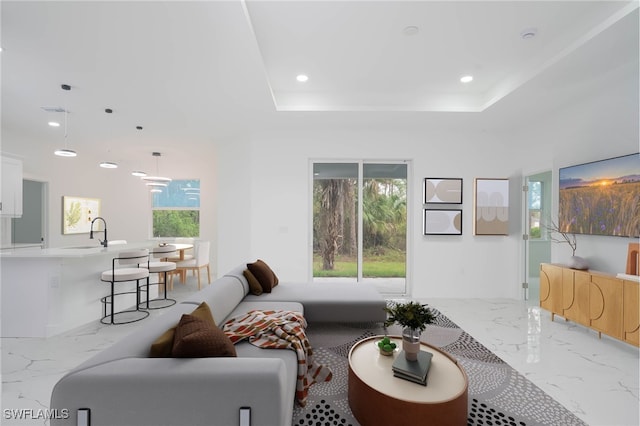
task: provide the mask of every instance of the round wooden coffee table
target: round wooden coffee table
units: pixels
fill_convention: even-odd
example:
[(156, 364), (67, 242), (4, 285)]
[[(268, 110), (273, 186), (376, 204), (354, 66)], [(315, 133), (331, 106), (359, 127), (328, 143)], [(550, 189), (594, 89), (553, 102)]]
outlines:
[[(361, 425), (408, 425), (412, 424), (429, 425), (467, 425), (467, 415), (468, 379), (465, 372), (451, 356), (423, 342), (421, 350), (433, 353), (426, 387), (418, 384), (393, 376), (392, 365), (395, 358), (402, 355), (399, 349), (391, 356), (380, 355), (376, 342), (384, 336), (377, 336), (365, 339), (355, 344), (349, 352), (348, 398), (351, 409), (355, 417)], [(401, 336), (389, 336), (397, 345), (401, 348)]]

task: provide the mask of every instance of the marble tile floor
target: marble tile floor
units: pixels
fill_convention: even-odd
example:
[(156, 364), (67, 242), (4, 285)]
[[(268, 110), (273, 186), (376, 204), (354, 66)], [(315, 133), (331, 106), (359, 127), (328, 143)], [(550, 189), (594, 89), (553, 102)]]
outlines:
[(435, 307), (511, 366), (589, 425), (594, 426), (640, 426), (640, 394), (639, 389), (640, 361), (638, 348), (603, 335), (599, 340), (597, 332), (564, 320), (557, 315), (552, 323), (550, 313), (529, 302), (511, 300), (449, 299), (423, 301)]
[[(598, 339), (597, 333), (558, 318), (551, 323), (549, 313), (522, 301), (502, 299), (498, 300), (472, 299), (432, 299), (426, 302), (437, 308), (496, 354), (591, 426), (626, 426), (639, 425), (639, 352), (637, 348), (606, 337)], [(39, 410), (48, 408), (51, 390), (59, 378), (67, 371), (139, 326), (142, 322), (119, 326), (105, 326), (96, 322), (48, 339), (24, 338), (1, 338), (2, 406), (0, 412), (0, 424), (13, 426), (48, 425), (44, 419), (7, 419), (6, 410), (17, 409)], [(191, 277), (186, 285), (176, 285), (171, 296), (179, 301), (198, 288)], [(162, 314), (162, 310), (152, 311), (151, 317)]]

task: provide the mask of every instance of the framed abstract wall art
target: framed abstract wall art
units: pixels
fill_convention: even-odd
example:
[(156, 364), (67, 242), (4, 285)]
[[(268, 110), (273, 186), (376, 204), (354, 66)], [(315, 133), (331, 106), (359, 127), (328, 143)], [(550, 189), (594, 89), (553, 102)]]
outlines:
[(509, 180), (505, 178), (475, 178), (474, 203), (474, 235), (508, 235), (509, 217)]
[(424, 235), (462, 235), (462, 210), (458, 209), (445, 209), (439, 210), (424, 209), (423, 232)]
[(463, 180), (460, 178), (424, 178), (424, 196), (423, 203), (428, 204), (462, 204), (462, 184)]
[[(90, 233), (91, 221), (100, 215), (100, 199), (69, 196), (63, 196), (63, 214), (62, 216), (63, 222), (62, 226), (63, 230), (63, 234), (69, 234)], [(103, 229), (97, 226), (94, 231)]]

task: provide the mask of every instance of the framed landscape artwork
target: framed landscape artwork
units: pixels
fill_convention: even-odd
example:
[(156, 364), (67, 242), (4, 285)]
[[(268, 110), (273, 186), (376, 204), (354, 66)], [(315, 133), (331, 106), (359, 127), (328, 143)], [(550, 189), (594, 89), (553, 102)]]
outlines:
[(445, 204), (462, 204), (462, 184), (463, 180), (460, 178), (424, 178), (424, 203)]
[(462, 235), (462, 210), (458, 209), (448, 210), (436, 210), (424, 209), (423, 231), (424, 235)]
[(475, 178), (474, 205), (474, 235), (508, 235), (509, 217), (509, 180), (504, 178)]
[[(89, 233), (92, 220), (100, 215), (100, 199), (69, 196), (63, 196), (63, 234), (70, 234)], [(98, 225), (95, 230), (103, 230)]]
[(630, 237), (640, 237), (640, 223), (637, 206), (640, 198), (640, 153), (627, 155), (568, 167), (559, 168), (559, 197), (558, 224), (561, 231), (576, 234), (583, 234)]

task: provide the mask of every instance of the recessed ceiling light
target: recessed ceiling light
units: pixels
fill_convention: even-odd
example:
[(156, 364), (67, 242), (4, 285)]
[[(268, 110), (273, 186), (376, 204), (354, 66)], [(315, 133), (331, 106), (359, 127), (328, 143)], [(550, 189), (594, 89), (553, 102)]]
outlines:
[(110, 162), (101, 162), (99, 165), (100, 167), (105, 168), (111, 169), (118, 168), (118, 166), (116, 163)]
[(134, 176), (139, 177), (143, 177), (148, 175), (145, 172), (141, 171), (133, 171), (131, 174)]
[(520, 34), (521, 38), (525, 40), (528, 39), (534, 38), (537, 34), (537, 29), (535, 28), (526, 28), (528, 29), (524, 29)]
[(307, 75), (304, 74), (300, 74), (296, 76), (296, 80), (299, 82), (307, 82), (309, 78)]
[(467, 75), (462, 77), (461, 76), (460, 81), (463, 83), (468, 83), (472, 81), (473, 80), (473, 76), (469, 75)]
[(162, 189), (158, 188), (153, 188), (149, 191), (152, 193), (161, 193), (162, 191)]
[(52, 127), (59, 127), (60, 125), (60, 123), (51, 121), (52, 122), (48, 122), (48, 125)]
[(415, 26), (406, 26), (403, 30), (404, 35), (409, 36), (413, 36), (418, 34), (419, 32), (419, 27)]

